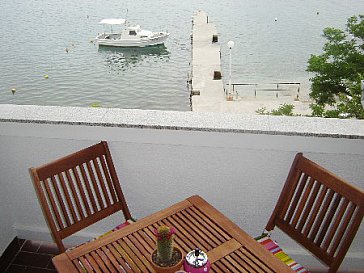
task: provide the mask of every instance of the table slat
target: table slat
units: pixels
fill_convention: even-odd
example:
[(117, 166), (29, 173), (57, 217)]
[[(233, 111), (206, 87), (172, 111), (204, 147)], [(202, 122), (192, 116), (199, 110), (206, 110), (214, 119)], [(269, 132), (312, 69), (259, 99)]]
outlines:
[[(113, 265), (116, 270), (117, 270), (121, 267), (120, 266), (117, 261), (116, 259), (110, 250), (105, 246), (104, 247), (103, 245), (102, 250), (110, 261), (112, 265)], [(113, 272), (115, 271), (113, 270), (112, 270)]]
[(244, 257), (246, 257), (246, 259), (255, 264), (260, 270), (260, 272), (264, 272), (271, 273), (273, 272), (268, 266), (259, 259), (255, 256), (248, 250), (243, 247), (239, 249), (238, 253)]
[(177, 222), (178, 222), (181, 229), (177, 229), (177, 231), (181, 231), (186, 235), (184, 236), (189, 236), (195, 244), (196, 245), (192, 248), (198, 247), (204, 251), (208, 251), (212, 249), (212, 247), (205, 241), (203, 237), (197, 236), (192, 236), (196, 233), (187, 225), (185, 225), (183, 221), (176, 215), (172, 215), (171, 217)]
[(130, 266), (127, 265), (125, 261), (122, 257), (121, 255), (112, 244), (108, 244), (107, 247), (111, 252), (118, 262), (120, 268), (121, 268), (128, 273), (133, 273), (133, 272), (130, 267)]
[(194, 219), (197, 226), (198, 225), (207, 237), (209, 237), (218, 245), (228, 240), (218, 233), (212, 226), (207, 224), (206, 220), (196, 213), (194, 212), (196, 211), (194, 207), (190, 207), (190, 208), (183, 211), (181, 213), (185, 213), (186, 217), (190, 219)]
[(99, 258), (100, 260), (101, 258), (101, 263), (103, 264), (102, 268), (104, 268), (103, 271), (106, 271), (106, 269), (112, 273), (116, 273), (116, 271), (113, 265), (112, 264), (111, 260), (106, 256), (104, 251), (101, 249), (97, 249), (96, 252)]
[(151, 253), (147, 253), (142, 250), (143, 252), (140, 251), (138, 247), (137, 249), (137, 245), (139, 245), (139, 242), (136, 243), (138, 244), (133, 244), (133, 242), (126, 237), (126, 238), (123, 239), (125, 242), (136, 255), (138, 255), (139, 252), (139, 258), (142, 262), (143, 263), (143, 267), (145, 267), (149, 270), (145, 272), (150, 272), (154, 270), (150, 264), (150, 257)]
[(212, 264), (212, 269), (213, 267), (215, 271), (216, 269), (216, 272), (224, 272), (222, 273), (230, 272), (228, 268), (223, 264), (221, 260), (220, 260), (216, 261), (216, 262)]
[(186, 217), (182, 210), (181, 212), (176, 214), (177, 215), (178, 215), (181, 220), (184, 221), (185, 225), (187, 225), (194, 231), (192, 232), (201, 238), (202, 238), (206, 239), (204, 240), (212, 249), (219, 245), (219, 241), (217, 244), (213, 239), (213, 237), (210, 237), (209, 234), (204, 233), (204, 230), (193, 217), (187, 218)]
[(91, 266), (92, 269), (97, 273), (102, 273), (102, 270), (101, 272), (97, 263), (94, 259), (91, 253), (91, 255), (89, 254), (87, 254), (85, 255), (86, 263), (88, 262)]
[(124, 240), (128, 238), (123, 238), (125, 239), (119, 239), (118, 242), (128, 254), (132, 261), (134, 261), (138, 268), (141, 272), (148, 272), (148, 271), (144, 264), (142, 260), (146, 261), (146, 258), (131, 244), (126, 243), (131, 241), (126, 240)]
[(120, 245), (119, 241), (115, 241), (117, 242), (113, 242), (112, 244), (125, 261), (125, 266), (127, 267), (129, 267), (133, 270), (130, 272), (141, 272), (141, 271), (135, 263), (128, 254), (124, 248)]

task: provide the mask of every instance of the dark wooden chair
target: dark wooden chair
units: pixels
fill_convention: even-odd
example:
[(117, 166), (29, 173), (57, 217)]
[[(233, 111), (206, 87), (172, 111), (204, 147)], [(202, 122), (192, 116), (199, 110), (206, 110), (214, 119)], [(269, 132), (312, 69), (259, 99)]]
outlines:
[(363, 219), (364, 211), (364, 192), (363, 190), (348, 183), (317, 164), (304, 157), (302, 153), (298, 153), (295, 158), (285, 184), (275, 208), (266, 226), (266, 230), (270, 232), (276, 226), (315, 255), (320, 260), (329, 267), (328, 273), (333, 273), (337, 271), (345, 256)]
[(63, 239), (100, 220), (118, 211), (122, 211), (126, 221), (132, 218), (126, 202), (119, 182), (108, 146), (107, 142), (101, 141), (100, 143), (79, 151), (37, 168), (30, 168), (30, 173), (33, 180), (38, 197), (46, 219), (54, 239), (61, 253), (65, 251), (65, 247), (62, 241)]

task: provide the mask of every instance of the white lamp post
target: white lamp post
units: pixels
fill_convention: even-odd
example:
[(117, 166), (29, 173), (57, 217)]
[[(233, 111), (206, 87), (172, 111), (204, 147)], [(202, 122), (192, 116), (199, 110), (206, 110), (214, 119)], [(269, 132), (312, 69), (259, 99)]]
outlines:
[(228, 96), (228, 100), (232, 99), (231, 86), (231, 70), (232, 56), (231, 51), (234, 46), (234, 42), (233, 41), (229, 41), (227, 44), (229, 48), (229, 56), (230, 54), (229, 59), (229, 83)]
[(364, 109), (364, 80), (362, 80), (361, 83), (362, 94), (361, 97), (361, 103)]

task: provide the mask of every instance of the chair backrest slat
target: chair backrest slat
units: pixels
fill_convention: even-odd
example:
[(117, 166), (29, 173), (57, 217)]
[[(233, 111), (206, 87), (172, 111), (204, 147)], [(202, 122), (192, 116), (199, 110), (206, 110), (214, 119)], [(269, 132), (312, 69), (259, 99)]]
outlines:
[(334, 196), (334, 191), (333, 191), (330, 189), (329, 188), (325, 197), (324, 196), (324, 201), (322, 207), (320, 208), (320, 212), (316, 219), (313, 219), (314, 223), (313, 231), (311, 233), (308, 237), (312, 242), (316, 237), (318, 233), (320, 230), (320, 226), (322, 223), (324, 219), (326, 213)]
[(76, 232), (110, 215), (119, 210), (123, 212), (125, 219), (131, 219), (131, 215), (125, 200), (112, 160), (111, 155), (106, 142), (100, 142), (100, 143), (87, 148), (37, 168), (31, 168), (30, 170), (40, 202), (53, 236), (61, 252), (65, 250), (62, 240)]
[(335, 196), (330, 207), (329, 208), (326, 215), (321, 227), (320, 230), (317, 240), (315, 241), (317, 245), (321, 246), (321, 244), (323, 241), (325, 236), (327, 235), (329, 227), (334, 216), (339, 205), (341, 197), (337, 194), (335, 194)]
[(97, 210), (100, 210), (106, 207), (106, 204), (104, 204), (103, 199), (102, 199), (98, 183), (96, 181), (94, 173), (90, 162), (87, 162), (86, 165), (88, 174), (91, 180), (91, 185), (93, 188), (92, 192), (96, 194), (96, 198), (95, 201), (97, 204)]
[[(65, 227), (61, 218), (58, 207), (55, 201), (53, 192), (52, 191), (50, 186), (49, 179), (46, 179), (44, 182), (45, 190), (46, 188), (47, 198), (50, 202), (49, 204), (46, 200), (46, 203), (48, 203), (51, 210), (49, 210), (50, 214), (52, 214), (55, 218), (56, 222), (58, 225), (58, 229), (64, 229)], [(38, 189), (41, 190), (43, 189)]]
[(111, 178), (107, 169), (107, 168), (104, 157), (101, 157), (100, 160), (103, 172), (105, 176), (108, 186), (108, 187), (110, 190), (111, 195), (112, 199), (112, 202), (115, 203), (119, 201), (117, 198), (115, 191), (114, 185), (112, 183)]
[(345, 256), (348, 249), (359, 227), (364, 215), (364, 192), (363, 190), (348, 183), (315, 163), (304, 157), (300, 152), (296, 156), (279, 199), (271, 217), (266, 226), (266, 230), (270, 231), (277, 226), (309, 250), (320, 259), (329, 266), (329, 272), (336, 272)]
[(77, 184), (79, 194), (81, 195), (81, 199), (80, 202), (82, 201), (83, 206), (85, 209), (85, 217), (91, 215), (91, 211), (90, 206), (87, 199), (85, 189), (82, 184), (79, 171), (79, 168), (75, 167), (73, 167), (72, 170), (72, 172), (76, 180), (75, 188)]
[(312, 210), (312, 212), (310, 216), (309, 217), (308, 223), (306, 225), (305, 229), (303, 233), (305, 237), (309, 237), (309, 235), (312, 230), (313, 225), (315, 221), (317, 218), (320, 208), (321, 207), (328, 189), (326, 186), (322, 185), (321, 184), (319, 191), (320, 189), (320, 192), (317, 198), (317, 200)]
[[(302, 181), (306, 181), (308, 177), (307, 175), (303, 175), (301, 178), (301, 174), (298, 179), (298, 180), (295, 179), (294, 181), (298, 181), (290, 186), (296, 186), (296, 183), (300, 183), (296, 191), (295, 192), (292, 188), (290, 191), (291, 191), (291, 195), (286, 197), (290, 199), (294, 196), (292, 195), (295, 194), (291, 204), (287, 203), (286, 202), (286, 206), (289, 210), (287, 215), (286, 216), (287, 221), (288, 219), (291, 220), (295, 211), (300, 198), (302, 192), (303, 192), (305, 185), (305, 183), (301, 183), (299, 182)], [(284, 215), (286, 212), (287, 211), (282, 211), (282, 213), (281, 217), (284, 217)]]
[(92, 214), (97, 211), (97, 207), (95, 194), (91, 187), (91, 182), (87, 174), (84, 164), (83, 164), (79, 166), (81, 173), (81, 177), (83, 184), (86, 188), (86, 190), (85, 192), (87, 197), (90, 202), (89, 204), (91, 209), (91, 214)]
[(296, 229), (300, 232), (302, 232), (303, 228), (304, 228), (308, 221), (308, 217), (311, 212), (311, 209), (317, 197), (318, 192), (320, 187), (320, 183), (316, 182), (312, 182), (314, 183), (313, 188), (310, 194), (310, 196), (307, 202), (299, 224)]
[(73, 201), (72, 201), (74, 198), (68, 188), (64, 179), (63, 173), (61, 173), (56, 177), (59, 179), (61, 186), (61, 188), (64, 194), (65, 200), (65, 204), (68, 208), (71, 214), (70, 216), (72, 217), (72, 222), (76, 222), (78, 219), (78, 218), (75, 211)]
[(79, 198), (76, 197), (78, 197), (78, 193), (76, 191), (77, 182), (73, 179), (71, 174), (71, 170), (66, 170), (66, 177), (71, 190), (73, 196), (73, 200), (75, 201), (76, 208), (77, 208), (75, 212), (76, 212), (79, 218), (77, 219), (84, 219), (85, 217), (85, 213), (84, 215), (83, 209), (80, 202)]
[(111, 202), (110, 200), (108, 191), (106, 187), (104, 178), (103, 178), (100, 170), (98, 161), (95, 159), (92, 160), (92, 161), (95, 169), (98, 181), (100, 184), (102, 193), (101, 191), (101, 193), (105, 200), (106, 204), (106, 206), (111, 206)]
[(322, 245), (322, 249), (326, 251), (328, 251), (328, 249), (332, 241), (332, 239), (337, 231), (342, 220), (342, 218), (346, 210), (347, 206), (349, 202), (347, 199), (343, 199), (340, 201), (342, 201), (337, 209), (336, 214), (332, 220), (330, 221), (331, 227), (330, 225), (330, 230), (328, 230), (328, 232), (325, 237), (326, 238)]
[(57, 206), (53, 209), (57, 209), (58, 207), (58, 213), (62, 216), (62, 220), (65, 220), (67, 226), (71, 225), (68, 217), (64, 217), (67, 213), (64, 202), (62, 197), (56, 180), (54, 176), (51, 176), (51, 189), (53, 189), (55, 193), (52, 197), (55, 201), (58, 206)]
[(355, 209), (355, 205), (354, 205), (351, 203), (349, 203), (347, 211), (345, 216), (342, 221), (341, 226), (337, 233), (335, 240), (333, 240), (333, 244), (331, 249), (329, 255), (334, 256), (336, 251), (338, 247), (341, 242), (343, 236), (344, 236), (346, 229), (346, 227), (350, 224), (350, 220), (352, 219)]
[(306, 202), (313, 186), (313, 182), (311, 177), (310, 176), (307, 180), (307, 181), (302, 180), (301, 183), (306, 186), (303, 191), (304, 192), (297, 192), (297, 195), (300, 197), (298, 206), (291, 223), (295, 228), (299, 221), (302, 217), (302, 213), (306, 205)]

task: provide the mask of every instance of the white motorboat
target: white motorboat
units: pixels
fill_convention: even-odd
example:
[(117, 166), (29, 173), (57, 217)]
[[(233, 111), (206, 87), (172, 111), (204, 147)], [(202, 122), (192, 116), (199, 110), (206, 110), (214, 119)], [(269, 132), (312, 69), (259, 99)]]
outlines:
[[(95, 44), (103, 46), (128, 47), (142, 47), (158, 45), (163, 44), (170, 34), (167, 32), (154, 32), (147, 30), (143, 30), (139, 25), (129, 26), (126, 25), (126, 19), (104, 19), (100, 21), (100, 24), (109, 25), (111, 26), (111, 32), (107, 33), (105, 32), (97, 35), (95, 39)], [(123, 25), (121, 32), (114, 32), (112, 27), (116, 25)]]

